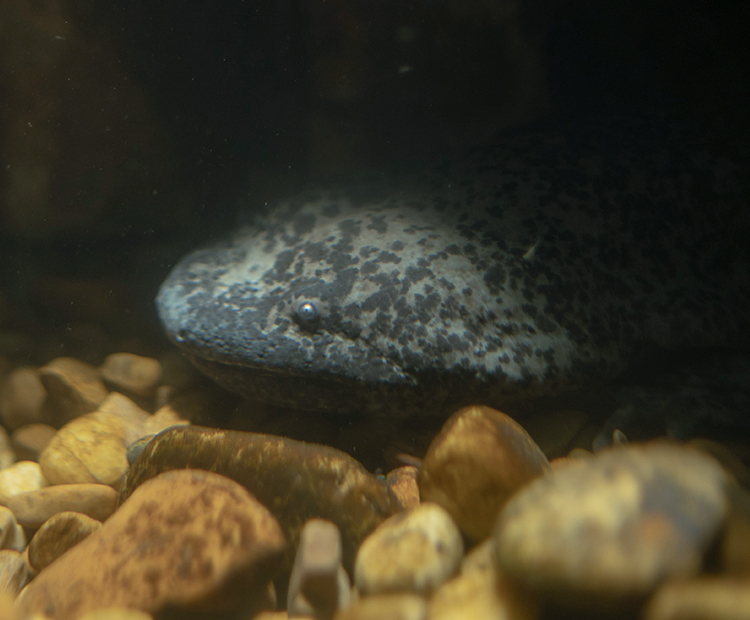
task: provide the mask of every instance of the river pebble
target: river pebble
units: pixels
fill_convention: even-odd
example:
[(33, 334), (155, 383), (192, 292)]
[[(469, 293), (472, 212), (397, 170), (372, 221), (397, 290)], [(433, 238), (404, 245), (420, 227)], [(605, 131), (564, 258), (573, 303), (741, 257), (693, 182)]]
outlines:
[(557, 602), (574, 605), (598, 602), (605, 606), (646, 595), (667, 578), (687, 578), (699, 572), (707, 550), (723, 523), (727, 510), (726, 487), (727, 475), (714, 459), (696, 450), (664, 442), (612, 448), (579, 463), (562, 468), (530, 484), (507, 503), (499, 517), (495, 533), (499, 568), (529, 588)]
[(58, 430), (47, 424), (28, 424), (18, 428), (11, 433), (11, 445), (15, 453), (17, 459), (24, 460), (38, 461), (41, 453)]
[(479, 541), (490, 535), (501, 507), (517, 489), (550, 470), (547, 458), (525, 430), (509, 416), (488, 407), (474, 406), (461, 409), (448, 419), (439, 434), (430, 445), (420, 470), (419, 479), (420, 496), (422, 500), (438, 503), (447, 510), (462, 531), (471, 538)]
[(80, 415), (96, 410), (108, 396), (108, 392), (101, 379), (98, 369), (86, 363), (76, 359), (67, 357), (61, 357), (54, 359), (39, 369), (41, 380), (49, 396), (50, 402), (55, 411), (58, 421), (62, 424)]
[(414, 508), (419, 505), (420, 501), (419, 489), (417, 481), (418, 477), (418, 470), (416, 466), (407, 465), (398, 468), (389, 472), (386, 478), (386, 482), (393, 491), (399, 500), (403, 508), (407, 510)]
[(26, 546), (26, 537), (23, 529), (18, 523), (15, 516), (11, 510), (4, 506), (0, 506), (0, 549), (9, 549), (19, 551), (23, 551)]
[(0, 383), (0, 418), (5, 426), (12, 430), (27, 424), (42, 423), (48, 415), (44, 405), (47, 397), (47, 392), (43, 384), (38, 370), (30, 367), (20, 367), (9, 373)]
[(461, 534), (449, 514), (439, 504), (423, 503), (410, 511), (395, 515), (381, 524), (362, 544), (357, 555), (354, 573), (354, 581), (361, 595), (398, 592), (410, 592), (429, 595), (458, 570), (464, 550)]
[(44, 476), (38, 463), (31, 461), (19, 461), (4, 469), (0, 470), (0, 505), (7, 505), (11, 498), (17, 495), (38, 490), (45, 487), (48, 483)]
[(103, 522), (115, 512), (118, 494), (111, 486), (100, 484), (64, 484), (47, 487), (39, 490), (14, 496), (8, 501), (8, 506), (22, 526), (35, 529), (40, 527), (43, 523), (56, 514), (65, 511), (76, 511)]
[(153, 397), (160, 383), (163, 373), (161, 364), (158, 360), (129, 353), (114, 353), (107, 356), (100, 370), (102, 378), (116, 389), (146, 397)]
[[(19, 608), (24, 614), (44, 613), (57, 620), (73, 620), (94, 609), (116, 606), (125, 606), (151, 613), (159, 611), (166, 605), (189, 608), (193, 605), (236, 598), (238, 592), (250, 599), (255, 591), (264, 591), (283, 557), (285, 541), (279, 525), (266, 508), (256, 501), (242, 486), (223, 476), (204, 471), (182, 470), (167, 472), (143, 483), (104, 525), (40, 573), (19, 598)], [(225, 590), (230, 583), (233, 587), (231, 593)]]
[(336, 614), (335, 620), (427, 620), (427, 604), (424, 598), (415, 594), (404, 594), (381, 594), (364, 598), (343, 609)]
[(667, 583), (657, 590), (645, 608), (644, 620), (750, 620), (750, 579), (733, 579), (717, 577), (704, 577), (700, 578)]
[(14, 598), (28, 582), (29, 578), (29, 568), (22, 553), (14, 550), (7, 550), (0, 550), (0, 591)]
[(84, 514), (70, 511), (64, 511), (56, 514), (46, 521), (34, 535), (28, 546), (28, 561), (30, 566), (38, 572), (45, 568), (64, 553), (79, 543), (101, 527), (101, 522), (91, 518)]
[(299, 544), (289, 582), (287, 601), (287, 610), (290, 616), (312, 617), (321, 620), (330, 620), (338, 609), (350, 604), (350, 580), (342, 565), (342, 551), (341, 534), (334, 523), (320, 519), (312, 519), (307, 521), (302, 529)]
[(140, 484), (164, 471), (187, 467), (209, 470), (229, 477), (243, 485), (262, 503), (267, 506), (278, 520), (290, 543), (287, 568), (291, 569), (302, 526), (310, 518), (327, 519), (336, 524), (342, 534), (343, 564), (351, 572), (356, 550), (362, 540), (385, 519), (402, 509), (398, 499), (383, 481), (366, 471), (363, 466), (347, 454), (329, 447), (269, 435), (212, 429), (195, 426), (183, 426), (169, 429), (158, 435), (149, 443), (131, 469), (122, 492), (122, 499), (127, 498)]

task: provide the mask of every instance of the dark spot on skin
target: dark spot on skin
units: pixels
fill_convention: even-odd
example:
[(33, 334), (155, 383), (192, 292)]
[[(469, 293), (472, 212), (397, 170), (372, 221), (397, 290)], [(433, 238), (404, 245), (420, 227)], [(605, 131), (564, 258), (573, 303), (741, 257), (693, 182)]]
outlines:
[(401, 257), (393, 253), (385, 251), (381, 251), (375, 261), (383, 263), (392, 263), (397, 264), (402, 261)]
[(459, 247), (455, 244), (450, 244), (445, 248), (445, 252), (451, 255), (460, 255), (461, 251)]
[(294, 232), (298, 237), (309, 233), (314, 229), (316, 222), (315, 216), (311, 213), (299, 213), (294, 219), (292, 224)]
[(493, 295), (498, 293), (501, 288), (505, 283), (507, 279), (507, 274), (505, 269), (499, 265), (493, 265), (487, 269), (483, 277), (484, 282), (488, 287)]
[(391, 249), (396, 252), (402, 251), (403, 250), (405, 246), (403, 242), (396, 240), (398, 241), (394, 241), (391, 245)]
[(378, 233), (383, 234), (387, 232), (387, 225), (385, 221), (385, 216), (372, 216), (370, 225), (369, 223), (367, 229), (374, 230)]
[(408, 266), (405, 271), (405, 276), (410, 282), (415, 283), (420, 281), (432, 275), (432, 273), (428, 268), (420, 267)]
[(375, 273), (380, 269), (380, 265), (373, 261), (367, 261), (362, 265), (361, 270), (362, 275), (366, 276), (371, 275)]

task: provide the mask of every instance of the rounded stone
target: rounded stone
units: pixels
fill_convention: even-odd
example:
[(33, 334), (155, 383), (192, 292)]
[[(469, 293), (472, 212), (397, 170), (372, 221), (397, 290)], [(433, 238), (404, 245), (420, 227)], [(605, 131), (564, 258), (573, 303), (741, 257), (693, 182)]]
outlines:
[(386, 478), (386, 482), (398, 498), (401, 504), (405, 510), (409, 510), (418, 506), (420, 502), (419, 489), (417, 481), (418, 475), (418, 470), (415, 466), (407, 465), (398, 468), (389, 472)]
[(114, 513), (117, 505), (117, 493), (111, 486), (99, 484), (67, 484), (51, 486), (38, 490), (14, 496), (8, 501), (8, 507), (22, 526), (32, 528), (38, 528), (46, 521), (59, 512), (70, 511), (80, 512), (99, 521), (104, 521)]
[(335, 523), (342, 535), (342, 563), (348, 571), (352, 570), (356, 551), (361, 541), (385, 519), (401, 509), (399, 502), (389, 487), (350, 456), (330, 447), (264, 434), (213, 429), (186, 425), (167, 429), (152, 439), (131, 468), (122, 491), (123, 499), (146, 480), (162, 472), (186, 467), (203, 469), (222, 474), (242, 484), (260, 501), (270, 509), (281, 525), (290, 544), (285, 568), (291, 569), (303, 522), (313, 518), (327, 519)]
[(413, 594), (401, 594), (382, 594), (366, 597), (355, 602), (337, 613), (333, 620), (427, 620), (427, 604), (423, 597)]
[(16, 455), (19, 460), (27, 460), (38, 461), (41, 453), (58, 430), (47, 424), (28, 424), (14, 430), (11, 436), (11, 443)]
[(108, 355), (100, 369), (101, 374), (104, 380), (116, 387), (140, 396), (153, 396), (161, 380), (162, 374), (162, 367), (158, 360), (129, 353), (122, 352)]
[(344, 607), (349, 603), (351, 592), (349, 578), (341, 563), (342, 557), (341, 535), (335, 524), (329, 521), (320, 519), (311, 519), (306, 522), (302, 530), (288, 589), (287, 609), (291, 617), (307, 616), (325, 620), (331, 618), (338, 609)]
[(4, 592), (15, 597), (27, 583), (29, 579), (29, 568), (23, 555), (18, 551), (8, 549), (0, 551), (0, 592)]
[(536, 481), (521, 491), (507, 503), (499, 517), (495, 533), (498, 562), (501, 569), (530, 588), (541, 592), (565, 604), (578, 605), (585, 600), (594, 605), (644, 596), (665, 579), (689, 577), (698, 573), (708, 546), (714, 539), (727, 514), (726, 473), (715, 460), (697, 450), (664, 442), (618, 447), (599, 452), (590, 459), (566, 466)]
[(12, 430), (27, 424), (42, 422), (45, 416), (44, 404), (47, 397), (47, 393), (37, 369), (26, 367), (14, 369), (0, 384), (0, 417), (5, 425)]
[(26, 537), (23, 529), (18, 523), (14, 515), (11, 510), (4, 506), (0, 506), (0, 549), (9, 549), (21, 552), (26, 546)]
[(57, 514), (47, 520), (35, 534), (28, 546), (28, 560), (31, 567), (38, 572), (45, 568), (64, 553), (79, 543), (101, 527), (102, 523), (81, 513), (69, 511), (65, 511)]
[(60, 423), (64, 423), (80, 415), (96, 410), (107, 397), (108, 392), (100, 378), (98, 370), (92, 366), (76, 359), (67, 357), (62, 357), (54, 359), (39, 369), (41, 380), (60, 419)]
[(127, 446), (140, 437), (142, 427), (149, 415), (127, 397), (113, 392), (101, 405), (97, 411), (80, 416), (64, 425), (49, 442), (40, 456), (40, 465), (45, 476), (51, 484), (98, 483), (107, 484), (119, 488), (128, 469)]
[(745, 575), (741, 578), (722, 576), (720, 577), (703, 577), (689, 580), (668, 582), (657, 590), (646, 605), (643, 616), (643, 620), (747, 620), (750, 616), (750, 583)]
[(265, 593), (283, 558), (285, 541), (279, 525), (269, 512), (240, 485), (224, 476), (197, 470), (178, 470), (162, 474), (142, 484), (105, 524), (42, 571), (24, 591), (18, 602), (21, 614), (46, 613), (54, 620), (73, 620), (95, 609), (124, 606), (154, 614), (164, 608), (226, 608), (241, 595), (244, 602), (256, 592)]
[(447, 510), (461, 530), (473, 540), (482, 540), (491, 534), (500, 509), (510, 496), (527, 483), (550, 470), (547, 458), (526, 431), (510, 417), (499, 411), (483, 406), (474, 406), (461, 409), (448, 419), (440, 432), (430, 445), (419, 472), (419, 487), (421, 500), (437, 503)]
[(398, 592), (410, 592), (427, 595), (433, 592), (457, 571), (463, 555), (463, 541), (459, 531), (449, 514), (437, 504), (424, 503), (410, 511), (394, 515), (380, 525), (361, 545), (355, 561), (354, 580), (359, 592), (363, 595)]
[(429, 600), (428, 614), (429, 620), (451, 620), (460, 618), (462, 620), (533, 620), (539, 617), (539, 610), (528, 595), (523, 593), (505, 577), (497, 574), (495, 570), (478, 570), (459, 575), (442, 585)]
[(47, 482), (38, 463), (31, 461), (19, 461), (4, 469), (0, 470), (0, 504), (7, 505), (11, 497), (24, 493), (37, 490), (47, 486)]
[(133, 609), (129, 609), (124, 607), (109, 607), (111, 608), (100, 609), (89, 612), (80, 617), (78, 620), (152, 620), (153, 616), (145, 612)]

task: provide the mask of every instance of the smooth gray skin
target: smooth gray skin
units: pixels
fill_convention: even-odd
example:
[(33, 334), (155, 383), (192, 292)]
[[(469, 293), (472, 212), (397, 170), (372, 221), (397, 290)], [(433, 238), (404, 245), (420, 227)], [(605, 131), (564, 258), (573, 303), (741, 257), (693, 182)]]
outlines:
[[(189, 254), (173, 270), (158, 292), (158, 310), (168, 335), (201, 369), (227, 388), (249, 397), (287, 407), (359, 414), (409, 415), (415, 413), (443, 413), (460, 404), (479, 402), (500, 407), (510, 399), (531, 397), (618, 374), (635, 356), (659, 349), (747, 346), (750, 326), (747, 257), (748, 167), (741, 158), (713, 155), (677, 127), (636, 121), (588, 128), (506, 133), (491, 144), (418, 180), (393, 179), (327, 188), (294, 196), (221, 242)], [(308, 325), (296, 312), (302, 302), (313, 302), (321, 317)]]

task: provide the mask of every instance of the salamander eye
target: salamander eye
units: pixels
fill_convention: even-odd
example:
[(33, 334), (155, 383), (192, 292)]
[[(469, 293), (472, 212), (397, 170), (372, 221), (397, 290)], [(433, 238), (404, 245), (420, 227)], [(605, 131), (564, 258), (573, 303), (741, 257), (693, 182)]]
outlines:
[(320, 318), (320, 312), (317, 305), (313, 302), (309, 301), (304, 301), (297, 306), (296, 317), (302, 327), (310, 328), (314, 327)]

